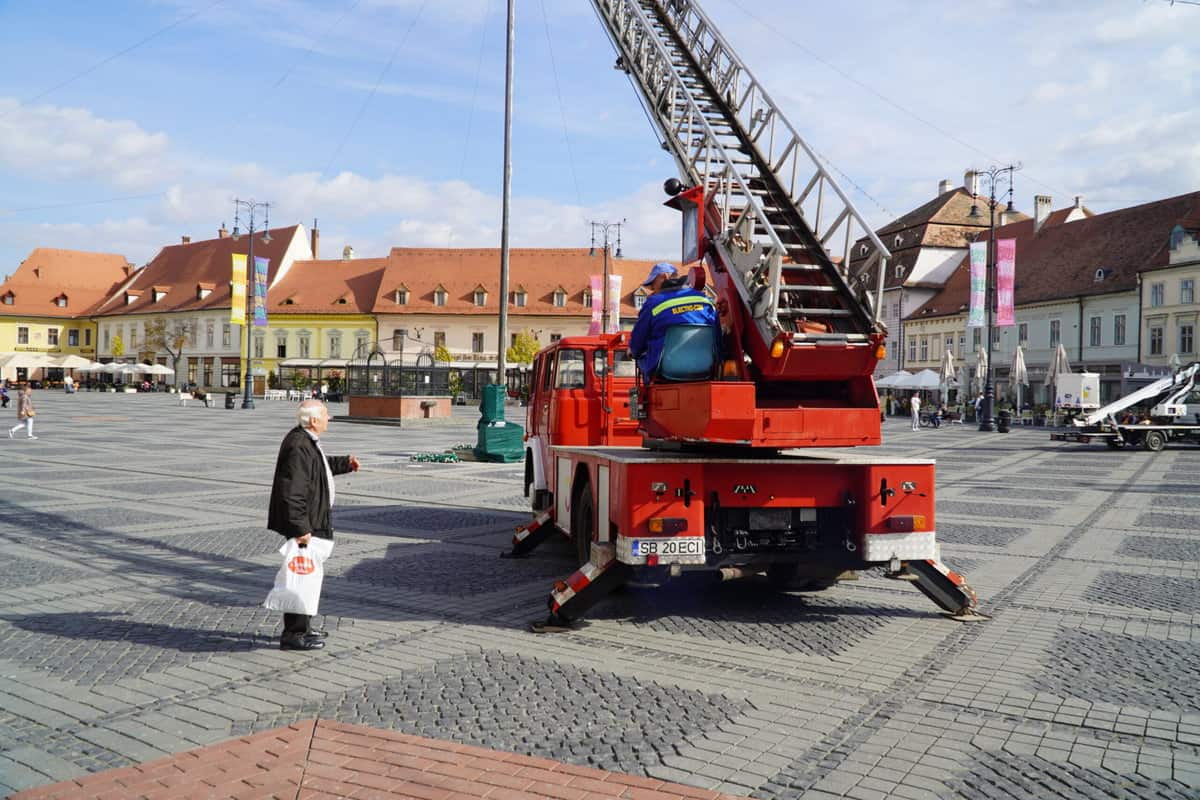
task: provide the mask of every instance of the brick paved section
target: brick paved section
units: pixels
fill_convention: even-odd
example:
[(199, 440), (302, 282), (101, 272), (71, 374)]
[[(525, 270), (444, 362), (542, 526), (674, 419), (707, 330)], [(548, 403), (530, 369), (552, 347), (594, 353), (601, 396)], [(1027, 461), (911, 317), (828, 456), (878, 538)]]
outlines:
[(359, 797), (434, 800), (446, 798), (490, 798), (496, 800), (736, 800), (735, 796), (654, 779), (562, 764), (554, 761), (329, 721), (308, 720), (284, 727), (153, 761), (17, 793), (10, 800), (176, 800), (190, 798), (320, 800), (324, 798)]

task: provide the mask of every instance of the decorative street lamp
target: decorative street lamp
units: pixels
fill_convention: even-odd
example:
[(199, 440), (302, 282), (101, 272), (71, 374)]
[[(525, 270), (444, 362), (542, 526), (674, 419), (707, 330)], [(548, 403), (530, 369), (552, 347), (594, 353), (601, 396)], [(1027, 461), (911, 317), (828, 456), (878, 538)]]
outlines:
[[(996, 290), (996, 250), (995, 239), (996, 217), (996, 187), (1001, 180), (1006, 181), (1008, 198), (1006, 212), (1013, 212), (1013, 174), (1022, 167), (1018, 164), (1002, 167), (993, 166), (986, 170), (976, 171), (976, 176), (985, 179), (988, 185), (989, 225), (989, 238), (987, 255), (985, 284), (986, 330), (985, 394), (980, 412), (979, 431), (990, 432), (995, 430), (993, 414), (994, 406), (994, 387), (992, 377), (992, 342), (997, 295)], [(978, 205), (979, 196), (973, 193), (973, 203), (968, 216), (975, 219), (981, 216)]]
[(615, 231), (616, 243), (615, 258), (622, 258), (621, 241), (621, 226), (627, 222), (623, 219), (618, 222), (591, 222), (591, 245), (588, 256), (594, 256), (596, 249), (596, 233), (598, 229), (602, 232), (603, 250), (603, 273), (601, 294), (602, 298), (602, 316), (601, 333), (608, 333), (609, 309), (609, 259), (610, 245), (609, 234), (610, 230)]
[(253, 319), (253, 306), (255, 265), (253, 250), (255, 239), (255, 212), (261, 209), (264, 213), (264, 234), (261, 241), (266, 244), (272, 240), (269, 231), (269, 202), (257, 202), (252, 200), (235, 199), (235, 224), (231, 236), (235, 240), (240, 238), (239, 224), (241, 211), (245, 209), (248, 213), (248, 248), (246, 274), (246, 306), (243, 324), (243, 335), (245, 347), (245, 358), (244, 387), (242, 409), (251, 409), (255, 408), (252, 394), (251, 339), (251, 330)]

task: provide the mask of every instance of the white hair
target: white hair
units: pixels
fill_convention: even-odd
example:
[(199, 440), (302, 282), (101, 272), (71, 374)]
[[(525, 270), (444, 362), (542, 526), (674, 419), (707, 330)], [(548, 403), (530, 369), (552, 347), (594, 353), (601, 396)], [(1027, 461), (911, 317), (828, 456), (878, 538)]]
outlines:
[(297, 411), (297, 421), (300, 427), (307, 428), (311, 427), (311, 423), (314, 419), (318, 418), (325, 409), (325, 405), (320, 400), (309, 399), (301, 402)]

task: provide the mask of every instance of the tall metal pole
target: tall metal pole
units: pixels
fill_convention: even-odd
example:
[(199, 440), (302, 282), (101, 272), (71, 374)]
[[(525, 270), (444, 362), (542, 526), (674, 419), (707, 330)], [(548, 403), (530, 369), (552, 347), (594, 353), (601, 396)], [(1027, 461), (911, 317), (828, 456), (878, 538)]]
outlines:
[(995, 176), (992, 176), (989, 193), (989, 233), (988, 258), (985, 266), (986, 272), (986, 289), (985, 298), (987, 325), (985, 330), (987, 339), (986, 346), (985, 393), (981, 411), (982, 418), (979, 423), (979, 431), (990, 432), (995, 430), (993, 418), (994, 387), (992, 380), (992, 334), (994, 323), (995, 275)]
[(606, 227), (603, 248), (602, 308), (602, 322), (601, 333), (607, 333), (609, 329), (609, 246), (607, 229)]
[(245, 365), (244, 388), (242, 403), (242, 409), (254, 409), (254, 403), (251, 389), (252, 383), (251, 344), (251, 330), (253, 302), (253, 287), (254, 265), (253, 247), (254, 239), (254, 208), (251, 204), (250, 213), (248, 251), (246, 271), (247, 288), (246, 293), (246, 308), (242, 328), (245, 341)]
[(497, 373), (497, 384), (506, 387), (506, 343), (508, 336), (509, 233), (511, 182), (511, 143), (513, 100), (513, 85), (515, 22), (515, 0), (507, 0), (507, 23), (503, 165), (501, 248)]

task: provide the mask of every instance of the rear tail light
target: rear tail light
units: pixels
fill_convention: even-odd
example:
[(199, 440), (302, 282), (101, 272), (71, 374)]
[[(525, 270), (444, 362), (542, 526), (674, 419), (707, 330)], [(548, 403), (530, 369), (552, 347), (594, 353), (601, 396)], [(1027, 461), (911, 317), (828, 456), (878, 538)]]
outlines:
[(887, 525), (890, 530), (899, 532), (922, 531), (927, 530), (927, 519), (925, 515), (895, 515), (888, 518)]
[(648, 522), (648, 529), (651, 534), (673, 534), (682, 532), (687, 530), (687, 520), (684, 518), (651, 518)]

